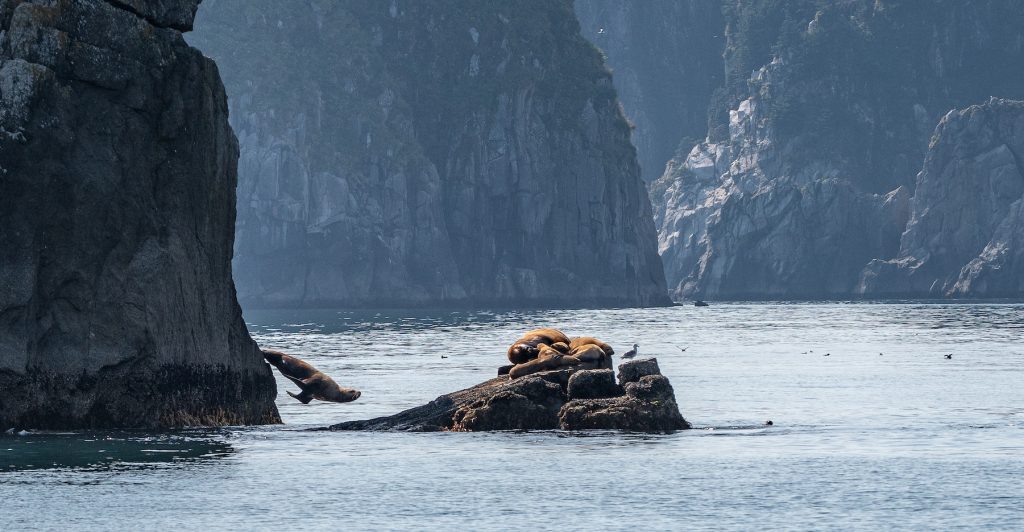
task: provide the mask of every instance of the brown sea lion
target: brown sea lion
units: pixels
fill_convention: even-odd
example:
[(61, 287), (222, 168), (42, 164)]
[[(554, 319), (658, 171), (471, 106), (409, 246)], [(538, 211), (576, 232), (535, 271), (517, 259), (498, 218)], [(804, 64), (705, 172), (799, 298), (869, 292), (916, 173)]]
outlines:
[(304, 404), (308, 404), (313, 399), (324, 401), (341, 403), (354, 401), (361, 396), (361, 392), (354, 389), (340, 387), (333, 379), (306, 362), (293, 356), (278, 351), (267, 349), (261, 349), (265, 359), (279, 370), (281, 374), (296, 384), (302, 389), (301, 393), (296, 395), (289, 391), (287, 393)]
[(583, 364), (593, 365), (593, 367), (580, 369), (610, 369), (612, 366), (610, 355), (598, 345), (594, 344), (583, 344), (577, 346), (570, 350), (569, 355), (579, 359)]
[(543, 343), (548, 345), (559, 343), (569, 344), (569, 339), (561, 332), (555, 329), (546, 328), (532, 330), (526, 333), (509, 347), (508, 352), (508, 360), (514, 364), (520, 364), (536, 358), (539, 351), (538, 346)]
[(544, 347), (548, 349), (553, 355), (540, 357), (515, 366), (509, 371), (509, 375), (510, 379), (514, 379), (535, 373), (559, 369), (564, 367), (580, 365), (580, 361), (573, 357), (558, 352), (545, 345)]
[(601, 348), (609, 357), (615, 354), (611, 346), (593, 337), (578, 337), (572, 339), (569, 344), (570, 350), (584, 345), (591, 344), (595, 345)]

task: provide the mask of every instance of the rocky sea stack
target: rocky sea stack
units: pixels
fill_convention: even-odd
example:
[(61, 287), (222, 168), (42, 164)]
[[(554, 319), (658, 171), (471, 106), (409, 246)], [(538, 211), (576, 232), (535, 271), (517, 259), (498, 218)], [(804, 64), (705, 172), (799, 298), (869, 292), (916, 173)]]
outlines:
[(1024, 102), (993, 98), (986, 103), (948, 112), (940, 122), (931, 140), (923, 169), (918, 175), (910, 219), (903, 234), (899, 256), (889, 261), (875, 260), (864, 270), (859, 291), (869, 295), (899, 296), (926, 294), (934, 296), (1019, 297), (1024, 294)]
[(218, 62), (229, 94), (232, 124), (241, 142), (235, 267), (239, 298), (245, 306), (399, 306), (640, 306), (669, 304), (650, 206), (625, 118), (600, 53), (582, 37), (569, 0), (506, 2), (419, 0), (373, 0), (286, 2), (275, 0), (208, 0), (189, 39)]
[(563, 369), (538, 373), (512, 380), (503, 375), (467, 389), (444, 395), (425, 405), (407, 410), (396, 415), (368, 420), (347, 422), (331, 426), (330, 430), (461, 431), (532, 430), (592, 430), (606, 429), (642, 432), (666, 432), (691, 428), (690, 424), (681, 416), (670, 381), (661, 374), (655, 359), (640, 359), (620, 364), (618, 384), (610, 369), (585, 370)]
[(44, 1), (0, 0), (0, 264), (0, 428), (167, 427), (278, 422), (275, 381), (246, 330), (236, 299), (231, 275), (237, 144), (227, 122), (227, 103), (215, 64), (185, 43), (180, 32), (190, 30), (199, 0), (60, 0)]

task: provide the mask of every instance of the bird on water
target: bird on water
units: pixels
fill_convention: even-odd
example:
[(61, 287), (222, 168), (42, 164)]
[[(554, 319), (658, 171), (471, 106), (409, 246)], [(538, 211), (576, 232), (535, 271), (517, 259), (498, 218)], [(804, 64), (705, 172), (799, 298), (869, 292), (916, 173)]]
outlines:
[(639, 351), (639, 344), (633, 344), (633, 349), (629, 351), (622, 355), (622, 359), (630, 359), (634, 358), (638, 355)]
[(953, 355), (952, 354), (948, 354), (943, 357), (946, 359), (952, 359)]

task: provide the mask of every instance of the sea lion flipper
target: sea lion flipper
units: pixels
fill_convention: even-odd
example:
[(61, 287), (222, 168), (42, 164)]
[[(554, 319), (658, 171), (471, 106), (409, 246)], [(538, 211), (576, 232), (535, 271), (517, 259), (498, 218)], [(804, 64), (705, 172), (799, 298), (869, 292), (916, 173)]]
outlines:
[(288, 395), (298, 400), (304, 404), (308, 404), (313, 398), (312, 394), (306, 391), (299, 394), (295, 394), (287, 390)]

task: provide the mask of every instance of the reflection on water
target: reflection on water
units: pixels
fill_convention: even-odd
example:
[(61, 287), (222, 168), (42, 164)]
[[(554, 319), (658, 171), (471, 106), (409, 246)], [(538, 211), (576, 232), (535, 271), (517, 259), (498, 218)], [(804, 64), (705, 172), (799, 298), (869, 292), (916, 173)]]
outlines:
[(41, 469), (74, 469), (98, 471), (124, 470), (172, 465), (186, 467), (200, 461), (226, 457), (234, 452), (233, 447), (220, 436), (206, 432), (185, 432), (154, 434), (135, 432), (23, 432), (17, 433), (9, 432), (0, 436), (0, 472), (21, 471)]
[[(283, 393), (295, 386), (278, 376), (279, 407), (287, 425), (186, 433), (95, 433), (0, 436), (0, 530), (67, 527), (94, 529), (146, 528), (285, 529), (297, 528), (533, 530), (554, 528), (744, 529), (1019, 528), (1024, 511), (1024, 419), (1024, 304), (1006, 302), (798, 303), (714, 304), (706, 308), (459, 312), (445, 311), (246, 311), (250, 329), (260, 345), (295, 353), (364, 395), (356, 402), (300, 404)], [(694, 430), (665, 435), (544, 432), (403, 434), (305, 431), (333, 423), (394, 413), (492, 377), (508, 346), (524, 329), (552, 325), (572, 334), (599, 336), (621, 350), (639, 342), (642, 356), (656, 356)], [(552, 520), (570, 514), (572, 522)]]

